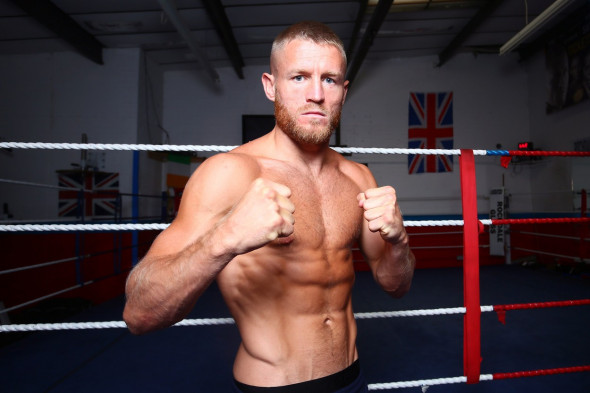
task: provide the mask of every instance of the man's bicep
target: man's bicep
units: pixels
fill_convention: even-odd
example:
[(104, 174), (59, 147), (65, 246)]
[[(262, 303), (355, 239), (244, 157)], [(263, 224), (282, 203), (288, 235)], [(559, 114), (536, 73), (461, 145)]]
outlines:
[(177, 216), (170, 226), (156, 238), (148, 255), (169, 255), (180, 251), (197, 240), (216, 225), (218, 221), (226, 215), (242, 196), (248, 183), (243, 165), (238, 165), (236, 158), (229, 155), (221, 155), (209, 159), (199, 167), (191, 177), (183, 192), (182, 198)]

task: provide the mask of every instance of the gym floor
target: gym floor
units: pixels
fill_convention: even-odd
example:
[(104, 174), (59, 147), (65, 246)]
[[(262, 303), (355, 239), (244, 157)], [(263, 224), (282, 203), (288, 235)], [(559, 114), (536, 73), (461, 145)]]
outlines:
[[(229, 391), (233, 358), (240, 341), (235, 325), (175, 327), (143, 336), (133, 336), (125, 329), (107, 329), (34, 332), (0, 348), (0, 391), (7, 392), (164, 392), (181, 391), (222, 393)], [(500, 323), (495, 312), (483, 312), (481, 319), (482, 374), (590, 365), (590, 306), (569, 307), (508, 311), (505, 325)], [(358, 347), (365, 376), (369, 383), (391, 382), (461, 376), (463, 372), (463, 315), (456, 315), (358, 320)], [(480, 269), (481, 305), (490, 305), (583, 299), (590, 297), (590, 277), (586, 274), (575, 274), (539, 267), (507, 266), (485, 266)], [(463, 305), (463, 281), (461, 268), (417, 269), (410, 293), (398, 300), (389, 297), (379, 289), (368, 272), (358, 272), (353, 297), (355, 312), (404, 310), (458, 307)], [(551, 392), (586, 393), (590, 391), (590, 371), (566, 374), (488, 381), (470, 385), (462, 384), (429, 386), (428, 393), (457, 392)], [(73, 322), (120, 320), (124, 302), (122, 297), (94, 307), (68, 319)], [(214, 284), (198, 303), (189, 318), (228, 317), (229, 313)], [(400, 392), (423, 392), (424, 388), (395, 389)]]

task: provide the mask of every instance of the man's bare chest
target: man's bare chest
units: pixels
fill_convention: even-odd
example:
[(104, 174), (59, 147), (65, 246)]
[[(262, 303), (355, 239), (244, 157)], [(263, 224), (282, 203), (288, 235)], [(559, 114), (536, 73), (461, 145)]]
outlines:
[(358, 205), (357, 196), (360, 191), (359, 187), (347, 177), (338, 172), (316, 179), (303, 176), (299, 174), (278, 173), (273, 171), (266, 174), (272, 180), (283, 184), (289, 187), (292, 193), (290, 198), (295, 206), (295, 229), (291, 240), (294, 246), (298, 246), (337, 249), (349, 248), (357, 239), (360, 233), (362, 221), (362, 210)]

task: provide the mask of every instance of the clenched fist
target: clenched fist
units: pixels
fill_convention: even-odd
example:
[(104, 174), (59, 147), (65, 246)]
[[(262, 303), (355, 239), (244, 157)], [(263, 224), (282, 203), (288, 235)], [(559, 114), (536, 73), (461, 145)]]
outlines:
[(367, 220), (369, 229), (373, 232), (379, 232), (384, 239), (394, 244), (404, 239), (406, 234), (403, 223), (401, 212), (398, 206), (396, 193), (393, 187), (388, 186), (369, 189), (362, 193), (358, 194), (359, 207), (364, 208), (364, 218)]
[(285, 237), (293, 234), (295, 221), (293, 215), (295, 207), (289, 198), (292, 191), (286, 186), (263, 178), (257, 178), (240, 200), (226, 216), (226, 222), (233, 243), (239, 255), (254, 250), (263, 246), (279, 237)]

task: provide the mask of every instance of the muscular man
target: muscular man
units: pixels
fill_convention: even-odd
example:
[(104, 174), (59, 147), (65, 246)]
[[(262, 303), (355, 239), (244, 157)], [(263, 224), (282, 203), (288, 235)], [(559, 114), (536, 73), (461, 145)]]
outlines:
[(348, 85), (345, 80), (346, 60), (341, 40), (324, 24), (305, 22), (290, 27), (278, 36), (272, 47), (270, 72), (262, 75), (263, 90), (275, 106), (276, 126), (271, 132), (226, 154), (219, 154), (206, 160), (193, 175), (186, 186), (177, 218), (155, 241), (148, 253), (129, 276), (126, 290), (127, 296), (124, 318), (133, 333), (140, 334), (172, 325), (185, 317), (203, 292), (215, 278), (243, 339), (234, 362), (235, 391), (341, 392), (367, 391), (358, 370), (355, 323), (351, 301), (354, 274), (351, 247), (358, 242), (370, 266), (375, 279), (384, 290), (397, 298), (409, 290), (414, 268), (414, 257), (409, 247), (394, 189), (388, 186), (379, 188), (367, 167), (348, 160), (329, 148), (329, 137), (338, 124)]

